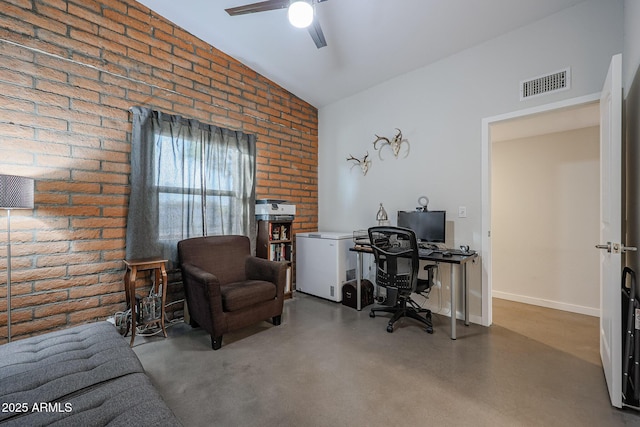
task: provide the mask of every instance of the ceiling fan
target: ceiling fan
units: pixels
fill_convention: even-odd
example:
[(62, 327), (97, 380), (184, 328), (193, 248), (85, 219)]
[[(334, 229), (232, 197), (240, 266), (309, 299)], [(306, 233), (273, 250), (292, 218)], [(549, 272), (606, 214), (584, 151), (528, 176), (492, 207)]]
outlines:
[(313, 8), (309, 8), (309, 6), (313, 7), (316, 3), (324, 2), (328, 0), (305, 0), (301, 1), (289, 0), (269, 0), (226, 9), (225, 10), (230, 16), (234, 16), (280, 9), (289, 9), (289, 19), (294, 26), (299, 26), (292, 21), (292, 13), (295, 14), (295, 8), (298, 6), (311, 11), (311, 22), (301, 26), (307, 28), (318, 49), (327, 46), (327, 44), (319, 22), (313, 15)]

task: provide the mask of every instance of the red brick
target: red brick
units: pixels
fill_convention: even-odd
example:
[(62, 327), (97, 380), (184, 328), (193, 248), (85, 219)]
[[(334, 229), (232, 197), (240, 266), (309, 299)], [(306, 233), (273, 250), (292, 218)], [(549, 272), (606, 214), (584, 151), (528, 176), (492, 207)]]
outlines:
[[(297, 230), (314, 230), (317, 224), (317, 110), (246, 66), (167, 21), (135, 1), (63, 0), (15, 1), (8, 13), (3, 12), (0, 22), (12, 22), (0, 29), (0, 38), (17, 44), (0, 43), (0, 64), (10, 71), (0, 83), (0, 113), (11, 112), (18, 124), (0, 123), (0, 168), (45, 177), (36, 181), (37, 208), (16, 222), (16, 244), (12, 254), (17, 276), (14, 295), (26, 306), (16, 309), (15, 317), (22, 336), (102, 318), (124, 308), (123, 271), (128, 205), (131, 142), (131, 106), (140, 105), (258, 135), (257, 195), (262, 196), (280, 195), (301, 206), (296, 222)], [(180, 285), (170, 288), (174, 299), (184, 298)], [(4, 249), (0, 245), (0, 265)], [(147, 285), (149, 280), (141, 279), (141, 285)], [(0, 288), (0, 312), (3, 302)]]
[(123, 240), (119, 239), (114, 239), (112, 240), (101, 240), (79, 241), (72, 242), (71, 245), (72, 250), (81, 252), (82, 251), (94, 251), (107, 250), (116, 248), (120, 248), (124, 246)]
[[(66, 5), (64, 1), (57, 1), (56, 4), (52, 4), (52, 7), (42, 4), (38, 5), (38, 12), (42, 15), (60, 22), (63, 22), (74, 28), (80, 29), (95, 34), (98, 28), (96, 24), (87, 21), (65, 13)], [(48, 3), (52, 3), (50, 0)]]
[(114, 313), (113, 307), (108, 306), (106, 307), (100, 307), (74, 312), (68, 314), (70, 323), (75, 323), (89, 321), (94, 321), (103, 320)]
[(28, 9), (22, 9), (19, 7), (3, 2), (3, 14), (10, 16), (20, 21), (26, 22), (37, 27), (47, 29), (62, 34), (64, 34), (66, 30), (66, 25), (62, 22), (39, 15)]
[(99, 218), (92, 218), (72, 219), (71, 224), (72, 227), (76, 227), (89, 228), (93, 227), (96, 228), (117, 227), (121, 227), (126, 224), (122, 219), (106, 218), (101, 217)]
[(100, 304), (100, 299), (93, 297), (95, 298), (80, 299), (72, 301), (67, 301), (60, 303), (50, 304), (36, 307), (34, 311), (34, 317), (37, 318), (47, 317), (63, 313), (74, 313), (81, 310), (98, 307)]
[[(121, 292), (115, 292), (103, 295), (100, 296), (101, 304), (104, 305), (117, 305), (125, 303), (126, 298), (123, 288)], [(112, 312), (118, 311), (122, 311), (124, 309), (117, 309)]]
[[(24, 335), (28, 335), (34, 333), (43, 333), (50, 330), (68, 325), (67, 324), (67, 316), (61, 313), (60, 315), (52, 316), (35, 321), (12, 324), (12, 338), (17, 339)], [(12, 320), (14, 318), (12, 314)]]
[(111, 229), (103, 229), (102, 232), (102, 237), (106, 239), (120, 238), (121, 239), (125, 238), (126, 234), (126, 229), (122, 228), (113, 228)]
[[(124, 248), (123, 248), (119, 250), (105, 251), (102, 252), (102, 258), (104, 261), (115, 260), (120, 260), (125, 259), (125, 252)], [(120, 231), (122, 232), (118, 233), (118, 236), (113, 236), (116, 237), (120, 236), (124, 237), (126, 232), (126, 229), (122, 229)], [(106, 233), (110, 230), (105, 230)]]
[(65, 291), (52, 291), (50, 292), (45, 292), (37, 293), (26, 295), (22, 295), (12, 298), (12, 307), (15, 307), (16, 309), (35, 306), (50, 303), (62, 301), (67, 300), (69, 294)]
[[(84, 7), (77, 7), (70, 3), (68, 7), (69, 13), (87, 21), (109, 28), (114, 31), (122, 32), (125, 28), (122, 24), (115, 22), (98, 14), (101, 8), (101, 4), (98, 2), (93, 2), (89, 0), (82, 0), (81, 4)], [(90, 4), (94, 4), (94, 11), (89, 10)]]
[(118, 291), (125, 291), (122, 284), (121, 289), (115, 288), (113, 284), (105, 283), (100, 283), (95, 285), (83, 286), (77, 286), (69, 289), (69, 298), (74, 299), (86, 297), (99, 295), (103, 295)]
[[(32, 310), (12, 310), (11, 318), (12, 322), (12, 337), (15, 339), (16, 332), (13, 326), (18, 323), (23, 323), (29, 321), (33, 319)], [(7, 322), (6, 307), (6, 303), (0, 301), (0, 326), (0, 337), (4, 336), (5, 338), (7, 335), (7, 327), (6, 329)], [(6, 343), (6, 340), (0, 342)]]

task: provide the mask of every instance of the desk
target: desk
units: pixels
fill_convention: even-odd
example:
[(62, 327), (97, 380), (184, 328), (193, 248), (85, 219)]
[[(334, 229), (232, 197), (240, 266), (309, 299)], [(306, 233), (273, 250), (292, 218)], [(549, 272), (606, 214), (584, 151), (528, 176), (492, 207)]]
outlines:
[[(444, 257), (440, 252), (434, 252), (426, 256), (420, 256), (420, 260), (441, 263), (451, 264), (450, 282), (451, 298), (451, 340), (457, 339), (456, 332), (457, 306), (456, 290), (457, 286), (454, 280), (454, 265), (458, 265), (460, 274), (460, 285), (463, 291), (463, 299), (464, 319), (465, 325), (469, 326), (469, 317), (468, 290), (466, 274), (466, 264), (477, 257), (477, 253), (466, 255), (453, 255), (449, 257)], [(357, 310), (361, 310), (361, 290), (363, 255), (365, 253), (373, 254), (371, 247), (358, 245), (349, 250), (357, 252), (356, 278), (357, 286)]]
[(167, 276), (165, 264), (168, 260), (151, 258), (145, 259), (123, 260), (126, 266), (124, 281), (126, 300), (128, 306), (131, 310), (131, 324), (132, 332), (130, 346), (133, 346), (136, 330), (136, 312), (137, 310), (135, 297), (136, 277), (138, 271), (153, 270), (155, 275), (154, 286), (154, 292), (157, 293), (161, 284), (162, 289), (160, 317), (145, 323), (150, 324), (158, 324), (161, 328), (166, 339), (167, 335), (165, 325), (165, 313), (164, 308), (166, 300)]

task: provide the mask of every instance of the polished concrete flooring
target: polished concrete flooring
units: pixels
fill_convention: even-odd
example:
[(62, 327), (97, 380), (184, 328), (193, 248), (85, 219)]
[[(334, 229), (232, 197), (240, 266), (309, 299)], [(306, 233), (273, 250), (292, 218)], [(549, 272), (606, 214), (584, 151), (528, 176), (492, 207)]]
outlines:
[(167, 403), (185, 426), (398, 426), (640, 426), (640, 412), (611, 408), (598, 353), (598, 322), (596, 318), (494, 299), (494, 324), (490, 327), (458, 325), (458, 340), (449, 339), (449, 318), (434, 315), (434, 335), (429, 335), (414, 320), (404, 320), (392, 334), (386, 332), (386, 320), (383, 315), (370, 319), (367, 309), (359, 312), (345, 306), (298, 293), (294, 299), (286, 301), (282, 325), (275, 327), (266, 322), (224, 337), (222, 348), (213, 352), (208, 334), (182, 323), (169, 327), (169, 337), (136, 338), (134, 348), (147, 372)]

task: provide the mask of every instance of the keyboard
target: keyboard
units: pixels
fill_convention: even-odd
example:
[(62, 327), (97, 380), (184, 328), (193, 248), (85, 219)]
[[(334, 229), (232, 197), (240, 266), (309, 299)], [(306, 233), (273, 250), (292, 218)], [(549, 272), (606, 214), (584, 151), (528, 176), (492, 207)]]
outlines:
[(453, 255), (467, 256), (477, 253), (473, 250), (471, 250), (467, 252), (461, 250), (455, 249), (448, 249), (446, 251)]
[(418, 251), (419, 257), (425, 257), (431, 255), (434, 251), (435, 250), (423, 248), (419, 248)]

